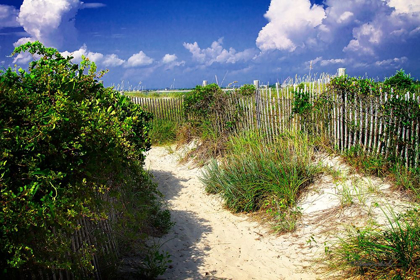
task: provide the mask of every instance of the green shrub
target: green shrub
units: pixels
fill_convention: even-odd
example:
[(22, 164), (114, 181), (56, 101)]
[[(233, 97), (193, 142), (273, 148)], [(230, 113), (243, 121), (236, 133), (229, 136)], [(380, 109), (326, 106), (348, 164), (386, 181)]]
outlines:
[(211, 114), (215, 105), (216, 107), (216, 98), (224, 94), (223, 92), (217, 84), (211, 84), (206, 86), (198, 86), (190, 92), (185, 94), (183, 103), (185, 115), (187, 116), (189, 115), (200, 120), (208, 118)]
[[(240, 97), (235, 93), (228, 94), (223, 92), (217, 84), (211, 84), (203, 87), (198, 85), (193, 91), (187, 93), (184, 97), (184, 114), (187, 120), (187, 124), (184, 124), (180, 131), (188, 134), (188, 137), (178, 134), (179, 139), (191, 139), (191, 136), (198, 138), (202, 140), (194, 152), (187, 155), (191, 157), (197, 156), (198, 162), (203, 163), (212, 157), (215, 157), (221, 154), (225, 148), (225, 143), (228, 136), (235, 132), (243, 116), (243, 109), (237, 100)], [(197, 135), (190, 135), (191, 130)], [(187, 130), (183, 128), (190, 128)]]
[(345, 159), (351, 166), (355, 167), (357, 171), (363, 174), (369, 175), (373, 175), (383, 177), (387, 174), (389, 168), (387, 160), (381, 155), (376, 154), (370, 155), (363, 151), (363, 147), (359, 145), (355, 145), (347, 150), (345, 150), (343, 154)]
[(185, 116), (189, 122), (199, 126), (204, 122), (217, 126), (221, 133), (232, 131), (237, 124), (242, 114), (242, 109), (236, 100), (236, 94), (227, 94), (222, 91), (218, 85), (214, 84), (211, 84), (203, 87), (198, 86), (192, 91), (184, 95), (184, 104), (183, 102)]
[(395, 75), (389, 78), (386, 78), (383, 84), (397, 90), (407, 91), (414, 92), (416, 89), (416, 83), (412, 77), (408, 74), (407, 75), (403, 69), (397, 71)]
[[(70, 237), (80, 229), (80, 220), (84, 219), (94, 224), (106, 219), (111, 206), (117, 213), (119, 226), (136, 225), (136, 232), (144, 233), (160, 215), (156, 186), (149, 181), (148, 175), (143, 169), (144, 154), (150, 147), (148, 123), (152, 116), (110, 88), (105, 88), (98, 80), (104, 73), (96, 74), (95, 64), (84, 58), (80, 65), (71, 63), (71, 57), (65, 58), (56, 50), (36, 42), (25, 44), (15, 49), (14, 54), (26, 51), (40, 58), (30, 63), (28, 71), (20, 69), (16, 71), (9, 69), (0, 72), (0, 197), (2, 208), (0, 215), (0, 264), (5, 273), (18, 269), (22, 271), (51, 268), (71, 270), (75, 275), (83, 270), (92, 270), (91, 261), (95, 252), (101, 253), (86, 239), (73, 252)], [(114, 197), (116, 202), (111, 205), (103, 200), (103, 196)]]
[(254, 85), (249, 84), (245, 84), (239, 88), (238, 93), (243, 96), (253, 96), (255, 93), (256, 89)]

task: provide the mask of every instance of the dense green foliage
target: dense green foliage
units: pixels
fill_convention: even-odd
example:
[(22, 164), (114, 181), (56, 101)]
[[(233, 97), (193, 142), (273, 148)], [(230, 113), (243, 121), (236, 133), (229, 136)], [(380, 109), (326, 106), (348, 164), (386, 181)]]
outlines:
[(386, 78), (383, 84), (398, 90), (414, 92), (418, 90), (419, 86), (418, 82), (414, 81), (414, 80), (410, 75), (405, 73), (404, 70), (400, 69), (402, 70), (397, 71), (395, 75), (389, 78)]
[(217, 100), (221, 98), (224, 94), (218, 85), (214, 84), (212, 84), (205, 86), (197, 86), (194, 90), (184, 95), (184, 107), (185, 115), (190, 115), (201, 120), (211, 117), (211, 113), (216, 109), (215, 107), (219, 105)]
[[(328, 85), (326, 91), (321, 94), (310, 97), (310, 93), (303, 90), (304, 84), (299, 85), (294, 93), (294, 98), (292, 111), (294, 116), (301, 122), (303, 130), (309, 133), (338, 129), (349, 134), (360, 143), (364, 143), (363, 149), (374, 149), (382, 153), (391, 163), (398, 163), (403, 158), (412, 165), (419, 160), (420, 156), (416, 147), (417, 136), (416, 127), (420, 120), (420, 109), (418, 85), (411, 77), (400, 70), (392, 77), (382, 82), (377, 82), (371, 79), (364, 79), (345, 76), (333, 78)], [(369, 142), (368, 135), (372, 134), (382, 142), (379, 147), (366, 147)], [(339, 118), (340, 126), (336, 128), (332, 126), (334, 118)], [(343, 143), (338, 143), (339, 149), (343, 150)]]
[(223, 128), (229, 129), (235, 126), (242, 113), (242, 110), (237, 102), (233, 101), (238, 97), (235, 93), (224, 93), (218, 85), (214, 84), (211, 84), (203, 87), (198, 86), (192, 91), (184, 95), (184, 113), (189, 121), (197, 122), (210, 122), (216, 118), (218, 118), (218, 122), (223, 125)]
[(302, 83), (300, 84), (299, 84), (297, 88), (293, 93), (294, 97), (293, 102), (292, 113), (294, 114), (307, 115), (309, 111), (311, 111), (313, 105), (310, 103), (309, 96), (309, 92), (304, 90), (304, 84)]
[(202, 141), (193, 153), (201, 164), (210, 158), (215, 157), (221, 154), (225, 148), (226, 139), (230, 135), (235, 132), (243, 116), (243, 109), (238, 101), (239, 95), (234, 92), (226, 93), (221, 90), (217, 84), (211, 84), (203, 87), (198, 85), (193, 91), (187, 93), (184, 97), (184, 115), (187, 122), (184, 127), (188, 129), (181, 129), (182, 134), (178, 134), (180, 139), (190, 139), (190, 135), (188, 137), (181, 135), (187, 133), (194, 132), (193, 137), (201, 138)]
[(256, 89), (254, 85), (249, 84), (245, 84), (238, 89), (238, 93), (243, 96), (251, 96), (255, 95), (255, 93)]
[[(156, 186), (148, 180), (148, 174), (143, 170), (144, 152), (150, 148), (148, 137), (150, 114), (145, 112), (127, 98), (109, 88), (105, 88), (98, 80), (103, 73), (97, 74), (95, 65), (84, 58), (80, 65), (71, 63), (71, 57), (65, 58), (56, 50), (36, 42), (26, 44), (16, 48), (13, 54), (29, 51), (37, 60), (30, 63), (28, 71), (9, 69), (0, 72), (0, 197), (2, 210), (0, 214), (0, 264), (4, 271), (43, 268), (67, 269), (77, 274), (82, 269), (93, 269), (90, 261), (97, 248), (87, 240), (83, 241), (80, 247), (72, 251), (70, 237), (81, 227), (80, 219), (85, 219), (94, 224), (107, 218), (107, 214), (113, 207), (119, 223), (114, 228), (122, 227), (122, 231), (148, 233), (155, 222), (166, 215), (158, 207)], [(116, 197), (115, 203), (105, 202), (102, 197)]]

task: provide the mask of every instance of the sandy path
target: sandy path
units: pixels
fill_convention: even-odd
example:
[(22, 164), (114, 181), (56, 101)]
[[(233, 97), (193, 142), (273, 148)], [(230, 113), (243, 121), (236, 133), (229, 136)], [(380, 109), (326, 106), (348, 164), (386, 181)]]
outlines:
[(298, 279), (317, 279), (315, 275), (308, 270), (312, 263), (304, 260), (309, 252), (308, 244), (304, 240), (309, 238), (303, 234), (298, 240), (290, 234), (279, 237), (267, 234), (268, 230), (251, 221), (244, 215), (235, 215), (223, 209), (221, 201), (217, 197), (205, 194), (203, 184), (199, 181), (200, 169), (177, 164), (177, 155), (167, 153), (167, 149), (160, 147), (153, 147), (146, 157), (146, 168), (153, 173), (161, 191), (165, 196), (172, 215), (172, 219), (176, 223), (170, 233), (162, 238), (161, 242), (167, 241), (161, 248), (168, 251), (172, 260), (172, 267), (160, 278), (165, 279)]

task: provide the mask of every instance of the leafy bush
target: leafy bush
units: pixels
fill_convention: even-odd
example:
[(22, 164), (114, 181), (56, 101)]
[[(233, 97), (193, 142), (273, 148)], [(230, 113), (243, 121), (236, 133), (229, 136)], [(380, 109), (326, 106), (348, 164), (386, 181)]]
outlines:
[[(39, 59), (30, 63), (28, 71), (20, 69), (16, 71), (9, 69), (0, 72), (0, 197), (2, 208), (0, 215), (0, 263), (5, 273), (18, 269), (23, 270), (50, 268), (69, 270), (76, 274), (84, 270), (92, 270), (91, 260), (97, 248), (86, 239), (73, 251), (70, 237), (81, 228), (80, 220), (84, 219), (94, 224), (106, 219), (111, 207), (115, 210), (121, 227), (125, 225), (137, 226), (136, 232), (149, 233), (154, 219), (159, 219), (162, 214), (156, 199), (158, 192), (143, 169), (144, 154), (150, 147), (148, 123), (152, 116), (110, 88), (105, 88), (98, 80), (104, 73), (96, 74), (95, 64), (84, 58), (80, 65), (71, 63), (72, 57), (65, 58), (56, 50), (36, 42), (25, 44), (15, 49), (14, 54), (27, 51)], [(103, 197), (115, 197), (115, 203), (106, 202)], [(132, 210), (141, 209), (140, 213)]]
[(412, 77), (408, 74), (407, 75), (403, 69), (397, 71), (395, 75), (389, 78), (386, 78), (383, 84), (393, 88), (399, 90), (414, 92), (416, 89), (416, 83)]
[(363, 147), (359, 145), (355, 145), (347, 150), (345, 150), (343, 154), (345, 159), (351, 166), (355, 167), (358, 172), (368, 175), (373, 175), (377, 176), (382, 177), (386, 175), (389, 168), (388, 163), (384, 157), (384, 156), (376, 154), (370, 155), (363, 151)]
[(205, 86), (198, 86), (192, 91), (184, 95), (184, 104), (183, 102), (184, 110), (186, 115), (193, 115), (193, 117), (201, 119), (205, 119), (209, 117), (212, 112), (213, 107), (216, 105), (216, 98), (224, 94), (217, 84), (212, 84)]
[(336, 77), (332, 79), (330, 83), (328, 84), (327, 91), (342, 94), (346, 93), (348, 98), (350, 98), (356, 95), (366, 96), (373, 95), (378, 95), (380, 92), (381, 85), (373, 80), (371, 79), (365, 79), (353, 77), (345, 76), (339, 76), (341, 77)]
[[(228, 136), (235, 131), (243, 115), (243, 110), (237, 100), (240, 97), (235, 93), (225, 93), (215, 84), (211, 84), (203, 87), (198, 85), (193, 91), (187, 93), (184, 97), (184, 114), (187, 119), (187, 124), (183, 125), (189, 129), (181, 128), (182, 131), (188, 134), (192, 131), (196, 132), (195, 137), (201, 138), (202, 142), (193, 153), (197, 155), (201, 164), (211, 157), (215, 157), (221, 154), (224, 149), (225, 143)], [(190, 134), (188, 137), (178, 134), (179, 139), (191, 139)], [(191, 153), (187, 156), (194, 156)]]
[(254, 85), (248, 84), (246, 84), (239, 88), (238, 93), (243, 96), (253, 96), (255, 93), (256, 89)]
[(292, 111), (293, 114), (299, 114), (304, 115), (306, 116), (312, 108), (312, 105), (309, 100), (309, 92), (304, 90), (304, 85), (302, 82), (293, 93), (294, 95)]

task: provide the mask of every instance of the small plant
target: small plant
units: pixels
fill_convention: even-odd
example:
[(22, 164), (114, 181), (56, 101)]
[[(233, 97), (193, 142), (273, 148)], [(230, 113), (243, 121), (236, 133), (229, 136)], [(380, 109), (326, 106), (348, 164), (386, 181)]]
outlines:
[(294, 114), (307, 115), (312, 109), (312, 105), (309, 100), (309, 92), (304, 90), (304, 84), (300, 84), (294, 92), (294, 98), (292, 111)]
[(355, 168), (357, 172), (368, 175), (373, 175), (381, 177), (388, 177), (393, 180), (394, 180), (396, 185), (412, 193), (412, 196), (415, 200), (420, 201), (420, 168), (407, 168), (398, 160), (392, 161), (387, 159), (383, 156), (378, 154), (368, 155), (361, 146), (356, 145), (352, 147), (344, 152), (344, 158), (351, 166)]
[(340, 184), (342, 185), (337, 186), (338, 190), (338, 194), (340, 199), (341, 207), (351, 206), (354, 203), (353, 198), (353, 194), (351, 186), (350, 186), (346, 183)]
[(192, 91), (184, 95), (184, 103), (183, 103), (185, 114), (188, 118), (189, 115), (191, 120), (203, 120), (210, 118), (213, 110), (218, 108), (213, 108), (216, 106), (218, 107), (224, 104), (216, 104), (216, 98), (225, 94), (223, 92), (217, 84), (211, 84), (203, 87), (198, 86)]
[(312, 247), (312, 243), (317, 243), (313, 235), (312, 234), (306, 242), (310, 247)]
[(225, 93), (215, 84), (211, 84), (203, 87), (198, 85), (192, 92), (186, 94), (184, 98), (184, 110), (186, 119), (186, 123), (181, 128), (178, 138), (183, 143), (189, 142), (194, 138), (200, 139), (196, 150), (190, 152), (187, 156), (195, 156), (194, 161), (203, 164), (209, 160), (223, 154), (226, 146), (226, 139), (235, 132), (243, 115), (243, 111), (240, 105), (237, 101), (238, 96), (234, 93), (229, 94)]
[(168, 252), (161, 252), (160, 249), (161, 245), (155, 244), (148, 248), (146, 256), (144, 260), (144, 264), (140, 271), (143, 277), (146, 277), (146, 279), (154, 279), (160, 275), (163, 275), (172, 261)]

